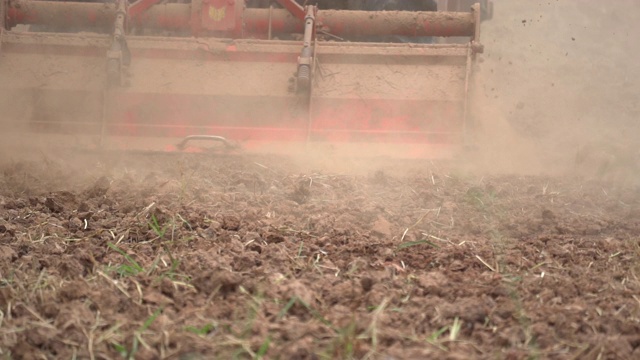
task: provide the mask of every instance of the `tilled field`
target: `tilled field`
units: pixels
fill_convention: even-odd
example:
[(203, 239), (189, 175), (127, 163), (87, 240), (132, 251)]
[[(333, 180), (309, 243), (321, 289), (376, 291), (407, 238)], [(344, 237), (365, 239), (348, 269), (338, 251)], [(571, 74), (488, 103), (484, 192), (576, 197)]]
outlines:
[(209, 359), (254, 358), (277, 359), (470, 359), (554, 358), (559, 359), (640, 359), (640, 191), (636, 188), (571, 178), (466, 175), (425, 163), (376, 167), (357, 175), (310, 170), (283, 158), (138, 155), (120, 159), (81, 157), (56, 158), (44, 155), (28, 161), (4, 161), (0, 171), (0, 350), (2, 358), (26, 359), (61, 358)]

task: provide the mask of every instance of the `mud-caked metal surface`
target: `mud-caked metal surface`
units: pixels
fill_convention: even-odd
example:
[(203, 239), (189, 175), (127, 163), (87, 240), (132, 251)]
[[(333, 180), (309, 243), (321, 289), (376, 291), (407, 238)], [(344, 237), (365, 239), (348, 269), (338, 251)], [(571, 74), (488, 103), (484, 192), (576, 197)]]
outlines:
[[(317, 19), (322, 26), (332, 33), (339, 36), (392, 35), (423, 36), (473, 36), (475, 18), (471, 12), (384, 12), (329, 10), (319, 10)], [(96, 28), (110, 31), (116, 16), (116, 6), (111, 4), (45, 1), (9, 1), (8, 18), (9, 27), (18, 24), (29, 24), (46, 25), (55, 28)], [(174, 31), (194, 29), (192, 4), (169, 3), (155, 5), (131, 20), (131, 26)], [(245, 36), (266, 35), (270, 23), (275, 33), (302, 33), (304, 29), (304, 21), (293, 16), (285, 9), (247, 9), (242, 13)], [(208, 8), (211, 17), (220, 16), (220, 12), (216, 12), (214, 8)], [(226, 11), (225, 16), (235, 16), (230, 11)]]
[[(0, 106), (6, 115), (2, 126), (13, 129), (26, 128), (40, 132), (93, 137), (96, 145), (135, 148), (145, 139), (155, 139), (152, 148), (175, 150), (180, 140), (188, 136), (219, 136), (240, 145), (240, 149), (260, 151), (275, 144), (287, 144), (284, 151), (311, 144), (355, 151), (361, 145), (369, 149), (361, 153), (368, 155), (384, 154), (394, 147), (395, 153), (409, 157), (435, 157), (462, 143), (469, 121), (468, 100), (471, 63), (480, 47), (476, 37), (479, 33), (477, 13), (398, 13), (343, 11), (311, 11), (317, 22), (342, 34), (358, 34), (358, 22), (385, 25), (365, 34), (374, 34), (381, 29), (400, 34), (435, 35), (450, 31), (469, 36), (469, 44), (454, 45), (322, 42), (309, 35), (305, 52), (301, 41), (258, 40), (203, 37), (120, 36), (118, 32), (108, 34), (40, 33), (9, 31), (2, 36), (3, 55), (0, 59)], [(54, 3), (37, 1), (18, 8), (13, 3), (11, 19), (37, 23), (41, 17), (57, 22), (40, 10), (55, 7)], [(296, 81), (296, 70), (301, 64), (309, 66), (309, 82), (303, 91), (292, 91), (291, 83)], [(66, 6), (78, 5), (84, 11), (99, 4), (105, 22), (110, 19), (112, 7), (102, 4), (62, 3)], [(120, 59), (117, 86), (110, 86), (107, 63)], [(301, 21), (287, 14), (280, 30), (295, 32)], [(172, 7), (153, 6), (136, 17), (141, 19), (159, 9), (177, 9), (188, 4), (166, 4)], [(130, 53), (130, 64), (113, 55), (114, 44)], [(262, 16), (264, 9), (246, 9), (245, 19)], [(245, 27), (256, 33), (262, 33), (261, 23), (248, 21)], [(420, 27), (421, 21), (440, 21), (447, 26)], [(104, 20), (95, 17), (90, 20), (95, 25)], [(270, 23), (275, 25), (273, 9)]]

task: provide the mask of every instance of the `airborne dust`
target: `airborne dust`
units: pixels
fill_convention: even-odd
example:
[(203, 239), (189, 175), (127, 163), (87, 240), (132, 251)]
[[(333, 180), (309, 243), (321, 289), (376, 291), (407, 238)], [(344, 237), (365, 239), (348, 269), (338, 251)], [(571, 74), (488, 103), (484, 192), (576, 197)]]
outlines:
[[(631, 0), (612, 2), (538, 1), (496, 1), (494, 19), (483, 23), (481, 38), (486, 50), (477, 63), (472, 96), (472, 115), (477, 126), (476, 145), (471, 152), (463, 153), (454, 160), (446, 162), (446, 167), (457, 171), (475, 173), (536, 175), (547, 174), (600, 180), (627, 185), (640, 185), (640, 102), (637, 95), (640, 91), (640, 65), (635, 60), (640, 54), (640, 45), (634, 38), (640, 30), (637, 20), (640, 15), (640, 4)], [(299, 161), (304, 165), (323, 169), (362, 174), (384, 168), (397, 173), (415, 166), (416, 162), (374, 161), (344, 157), (336, 159), (320, 154), (308, 154)]]
[(586, 176), (600, 176), (596, 170), (607, 166), (602, 162), (610, 162), (612, 166), (603, 171), (617, 171), (624, 167), (629, 177), (638, 178), (640, 155), (640, 106), (638, 95), (640, 88), (640, 65), (635, 60), (640, 54), (640, 46), (635, 37), (640, 29), (637, 20), (640, 15), (640, 6), (637, 1), (624, 0), (611, 2), (545, 1), (496, 1), (495, 19), (484, 24), (481, 37), (487, 51), (478, 68), (476, 97), (479, 119), (484, 125), (480, 149), (486, 151), (481, 158), (481, 168), (491, 171), (535, 174), (548, 172), (569, 175), (576, 172)]

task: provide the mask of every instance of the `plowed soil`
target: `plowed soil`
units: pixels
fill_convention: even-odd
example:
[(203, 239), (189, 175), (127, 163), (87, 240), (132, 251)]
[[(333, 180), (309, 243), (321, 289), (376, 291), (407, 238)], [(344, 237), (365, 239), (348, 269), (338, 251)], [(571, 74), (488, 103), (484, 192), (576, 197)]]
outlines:
[(354, 175), (314, 169), (283, 158), (251, 157), (216, 158), (203, 155), (131, 155), (121, 158), (92, 155), (55, 156), (42, 154), (34, 159), (3, 161), (0, 171), (0, 351), (4, 359), (121, 359), (228, 359), (235, 358), (296, 359), (470, 359), (510, 359), (533, 358), (570, 359), (640, 359), (640, 190), (634, 186), (570, 177), (468, 175), (430, 163), (372, 165), (369, 170)]
[[(494, 19), (483, 24), (482, 38), (486, 48), (478, 67), (475, 116), (486, 117), (482, 155), (473, 171), (452, 163), (413, 162), (375, 163), (363, 160), (322, 166), (280, 157), (188, 155), (42, 153), (32, 157), (17, 156), (16, 148), (0, 148), (0, 359), (595, 359), (640, 359), (640, 156), (638, 143), (639, 91), (638, 0), (608, 2), (566, 1), (496, 1)], [(43, 59), (39, 70), (15, 77), (21, 86), (47, 86), (43, 79), (68, 74), (55, 70), (52, 59)], [(202, 69), (183, 74), (177, 66), (172, 76), (189, 79), (203, 76)], [(0, 147), (17, 140), (5, 132)], [(0, 120), (11, 117), (3, 107)], [(562, 175), (536, 175), (542, 170)], [(6, 68), (9, 77), (22, 73)]]

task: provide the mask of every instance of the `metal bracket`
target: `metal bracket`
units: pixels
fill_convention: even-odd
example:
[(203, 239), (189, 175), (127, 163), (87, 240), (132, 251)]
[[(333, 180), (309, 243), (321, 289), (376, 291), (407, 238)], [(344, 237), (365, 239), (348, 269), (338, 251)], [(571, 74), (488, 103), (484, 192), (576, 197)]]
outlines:
[(2, 46), (4, 34), (5, 29), (7, 21), (7, 1), (9, 0), (0, 0), (0, 53), (2, 50)]
[(493, 1), (489, 0), (480, 0), (481, 8), (481, 20), (484, 21), (493, 19), (494, 9), (494, 5)]
[(186, 136), (180, 143), (176, 144), (176, 148), (180, 150), (185, 150), (186, 146), (189, 141), (198, 140), (204, 140), (222, 142), (227, 148), (232, 149), (238, 147), (227, 140), (227, 139), (221, 136), (209, 135), (192, 135), (190, 136)]
[(481, 18), (482, 14), (481, 5), (480, 3), (475, 3), (471, 8), (472, 15), (474, 19), (474, 33), (471, 39), (470, 43), (470, 47), (473, 55), (478, 54), (482, 54), (484, 51), (484, 47), (480, 41), (480, 32)]
[(288, 11), (296, 18), (303, 20), (305, 19), (307, 13), (303, 7), (294, 0), (276, 0), (277, 2), (278, 3)]
[(137, 0), (137, 1), (129, 5), (128, 12), (129, 16), (134, 22), (136, 18), (149, 9), (154, 5), (160, 3), (161, 0)]
[(191, 21), (200, 21), (200, 25), (202, 31), (207, 31), (217, 33), (230, 33), (237, 37), (242, 37), (243, 31), (243, 17), (245, 5), (244, 0), (203, 0), (195, 6), (200, 6), (200, 17)]
[(472, 41), (471, 44), (471, 48), (474, 54), (480, 54), (484, 53), (484, 45), (475, 41)]
[(107, 52), (107, 86), (119, 86), (123, 85), (123, 70), (131, 64), (131, 54), (126, 39), (127, 5), (127, 0), (118, 0), (117, 5), (116, 17), (114, 25), (114, 29), (111, 46)]
[(202, 30), (202, 14), (203, 0), (192, 0), (190, 8), (190, 22), (192, 35), (195, 37), (199, 36)]
[(6, 26), (7, 20), (7, 12), (6, 12), (8, 0), (0, 0), (0, 29), (4, 30)]
[(303, 46), (301, 54), (298, 58), (297, 78), (296, 85), (296, 92), (308, 92), (311, 86), (311, 67), (313, 63), (314, 53), (314, 48), (312, 45), (315, 40), (315, 21), (317, 10), (317, 6), (307, 6), (306, 8), (304, 38)]

